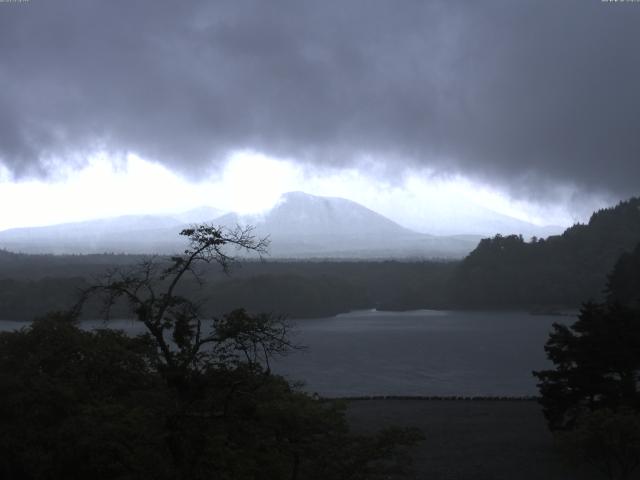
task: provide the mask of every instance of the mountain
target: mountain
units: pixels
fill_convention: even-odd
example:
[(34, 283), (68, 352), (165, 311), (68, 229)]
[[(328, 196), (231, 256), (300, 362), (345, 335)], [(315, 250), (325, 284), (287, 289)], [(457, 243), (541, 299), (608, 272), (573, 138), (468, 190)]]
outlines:
[(176, 249), (178, 234), (186, 224), (209, 221), (220, 215), (221, 211), (210, 207), (203, 207), (171, 216), (153, 215), (131, 215), (38, 227), (30, 227), (11, 229), (0, 232), (0, 247), (13, 251), (31, 253), (99, 253), (106, 252), (153, 253)]
[(315, 196), (301, 192), (291, 192), (283, 195), (272, 209), (260, 215), (240, 215), (233, 213), (218, 218), (215, 222), (228, 227), (250, 225), (254, 226), (256, 236), (269, 236), (271, 241), (270, 252), (271, 257), (303, 258), (460, 258), (473, 249), (480, 237), (475, 236), (463, 237), (441, 237), (418, 233), (403, 227), (387, 218), (355, 202), (343, 198)]
[(290, 192), (283, 195), (272, 209), (261, 215), (249, 215), (238, 217), (240, 221), (267, 228), (273, 235), (284, 236), (321, 236), (325, 235), (338, 236), (353, 236), (378, 234), (391, 235), (401, 235), (416, 234), (381, 215), (355, 202), (343, 198), (315, 196), (301, 192)]
[(231, 213), (212, 218), (220, 212), (207, 207), (171, 216), (129, 216), (50, 226), (7, 230), (0, 233), (0, 247), (13, 251), (36, 253), (90, 253), (113, 252), (138, 253), (172, 253), (185, 247), (178, 233), (191, 223), (206, 222), (233, 228), (237, 225), (255, 227), (255, 234), (260, 237), (270, 236), (269, 256), (278, 258), (461, 258), (473, 249), (480, 236), (435, 236), (412, 231), (355, 202), (341, 198), (315, 196), (300, 192), (292, 192), (283, 195), (274, 207), (259, 215), (242, 215)]
[(211, 222), (225, 213), (224, 211), (213, 207), (206, 206), (202, 206), (191, 210), (173, 215), (171, 217), (184, 224), (194, 223)]
[(567, 229), (562, 234), (528, 243), (520, 236), (497, 236), (482, 240), (460, 265), (452, 282), (455, 302), (470, 308), (515, 308), (543, 306), (579, 306), (582, 301), (601, 299), (608, 274), (622, 254), (632, 251), (640, 242), (640, 198), (632, 198), (613, 207), (594, 212), (587, 224), (577, 224)]

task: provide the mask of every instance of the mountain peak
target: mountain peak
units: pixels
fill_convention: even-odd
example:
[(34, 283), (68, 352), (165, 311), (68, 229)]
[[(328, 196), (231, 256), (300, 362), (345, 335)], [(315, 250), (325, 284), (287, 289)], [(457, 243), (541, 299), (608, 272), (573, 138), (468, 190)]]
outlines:
[(301, 191), (291, 191), (289, 192), (283, 193), (280, 198), (282, 200), (292, 200), (308, 198), (318, 198), (317, 196)]
[(383, 216), (355, 202), (343, 198), (318, 196), (299, 191), (284, 193), (273, 208), (262, 215), (262, 221), (271, 231), (271, 235), (312, 235), (325, 237), (330, 236), (373, 235), (385, 234), (392, 235), (404, 235), (414, 233)]
[(304, 203), (311, 205), (330, 202), (347, 205), (348, 204), (355, 205), (362, 208), (367, 208), (355, 202), (341, 197), (323, 196), (311, 194), (301, 191), (290, 191), (292, 192), (287, 192), (281, 195), (279, 200), (276, 204), (276, 208), (281, 203), (291, 202)]
[(225, 213), (224, 211), (210, 206), (200, 206), (178, 214), (174, 214), (173, 217), (184, 223), (194, 223), (209, 222)]

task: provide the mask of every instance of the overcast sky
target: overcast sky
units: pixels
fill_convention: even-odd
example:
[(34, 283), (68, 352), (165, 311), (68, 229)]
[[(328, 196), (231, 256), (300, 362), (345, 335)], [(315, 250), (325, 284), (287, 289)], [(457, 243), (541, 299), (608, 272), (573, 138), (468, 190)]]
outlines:
[[(254, 208), (247, 204), (269, 203), (283, 189), (307, 189), (320, 193), (345, 192), (356, 200), (382, 203), (380, 192), (396, 192), (394, 208), (402, 207), (400, 199), (428, 202), (440, 191), (444, 200), (463, 194), (538, 223), (580, 220), (590, 209), (640, 193), (640, 3), (592, 0), (534, 1), (262, 1), (25, 0), (0, 4), (0, 200), (12, 199), (11, 218), (4, 212), (0, 228), (42, 220), (29, 213), (48, 208), (25, 204), (35, 196), (45, 196), (59, 209), (48, 220), (88, 216), (64, 196), (80, 194), (77, 185), (84, 182), (85, 206), (99, 214), (228, 202), (221, 208)], [(91, 195), (100, 182), (122, 189), (122, 202), (109, 201), (109, 194)], [(171, 205), (160, 205), (173, 195), (178, 197)], [(214, 186), (218, 196), (205, 193)]]

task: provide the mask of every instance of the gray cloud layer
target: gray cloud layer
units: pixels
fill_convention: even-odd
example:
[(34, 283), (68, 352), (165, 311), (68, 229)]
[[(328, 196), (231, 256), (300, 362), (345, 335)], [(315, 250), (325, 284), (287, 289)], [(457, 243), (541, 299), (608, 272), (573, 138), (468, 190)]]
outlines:
[(100, 146), (115, 151), (133, 151), (185, 172), (199, 172), (231, 150), (246, 147), (324, 165), (342, 165), (362, 154), (486, 178), (534, 191), (549, 183), (566, 182), (623, 195), (638, 193), (640, 166), (640, 4), (591, 1), (334, 1), (238, 1), (222, 2), (117, 0), (103, 1), (32, 0), (27, 3), (0, 3), (0, 161), (17, 175), (46, 174), (50, 159), (62, 158), (69, 162)]

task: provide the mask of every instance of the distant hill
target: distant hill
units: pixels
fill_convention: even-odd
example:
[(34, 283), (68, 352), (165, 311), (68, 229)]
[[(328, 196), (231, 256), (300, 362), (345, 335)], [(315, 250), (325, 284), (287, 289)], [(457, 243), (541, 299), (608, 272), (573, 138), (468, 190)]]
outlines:
[(295, 259), (306, 258), (461, 258), (472, 250), (479, 240), (479, 235), (440, 237), (414, 232), (359, 204), (342, 198), (314, 196), (300, 192), (292, 192), (282, 196), (279, 202), (270, 210), (260, 215), (240, 215), (233, 213), (211, 218), (218, 211), (206, 208), (168, 217), (156, 216), (129, 216), (44, 227), (14, 229), (0, 232), (0, 248), (27, 253), (92, 253), (113, 252), (136, 253), (172, 253), (185, 247), (177, 234), (189, 224), (204, 221), (233, 228), (237, 225), (251, 225), (256, 227), (255, 234), (259, 236), (269, 236), (271, 240), (270, 257)]
[(171, 232), (177, 237), (183, 222), (171, 217), (146, 215), (130, 215), (118, 217), (38, 227), (17, 228), (0, 232), (0, 247), (16, 252), (68, 254), (73, 253), (132, 252), (152, 251), (161, 249), (166, 245), (166, 232)]
[(126, 253), (156, 253), (173, 251), (181, 246), (178, 233), (188, 224), (214, 221), (223, 211), (210, 207), (201, 207), (189, 211), (169, 216), (159, 215), (130, 215), (47, 226), (10, 229), (0, 232), (0, 247), (12, 251), (29, 253), (80, 254), (109, 252)]
[(577, 224), (567, 229), (563, 234), (530, 242), (525, 241), (521, 236), (497, 236), (482, 240), (475, 249), (461, 263), (453, 278), (451, 287), (454, 302), (470, 308), (561, 306), (579, 306), (582, 301), (602, 298), (607, 276), (623, 253), (632, 251), (640, 241), (640, 198), (632, 198), (613, 207), (594, 212), (587, 224)]
[(283, 195), (274, 207), (263, 214), (249, 215), (228, 214), (217, 219), (217, 223), (227, 226), (242, 225), (253, 225), (258, 236), (269, 235), (271, 241), (270, 256), (281, 258), (461, 258), (474, 248), (480, 236), (452, 236), (442, 237), (414, 232), (355, 202), (343, 198), (315, 196), (301, 192), (291, 192)]

